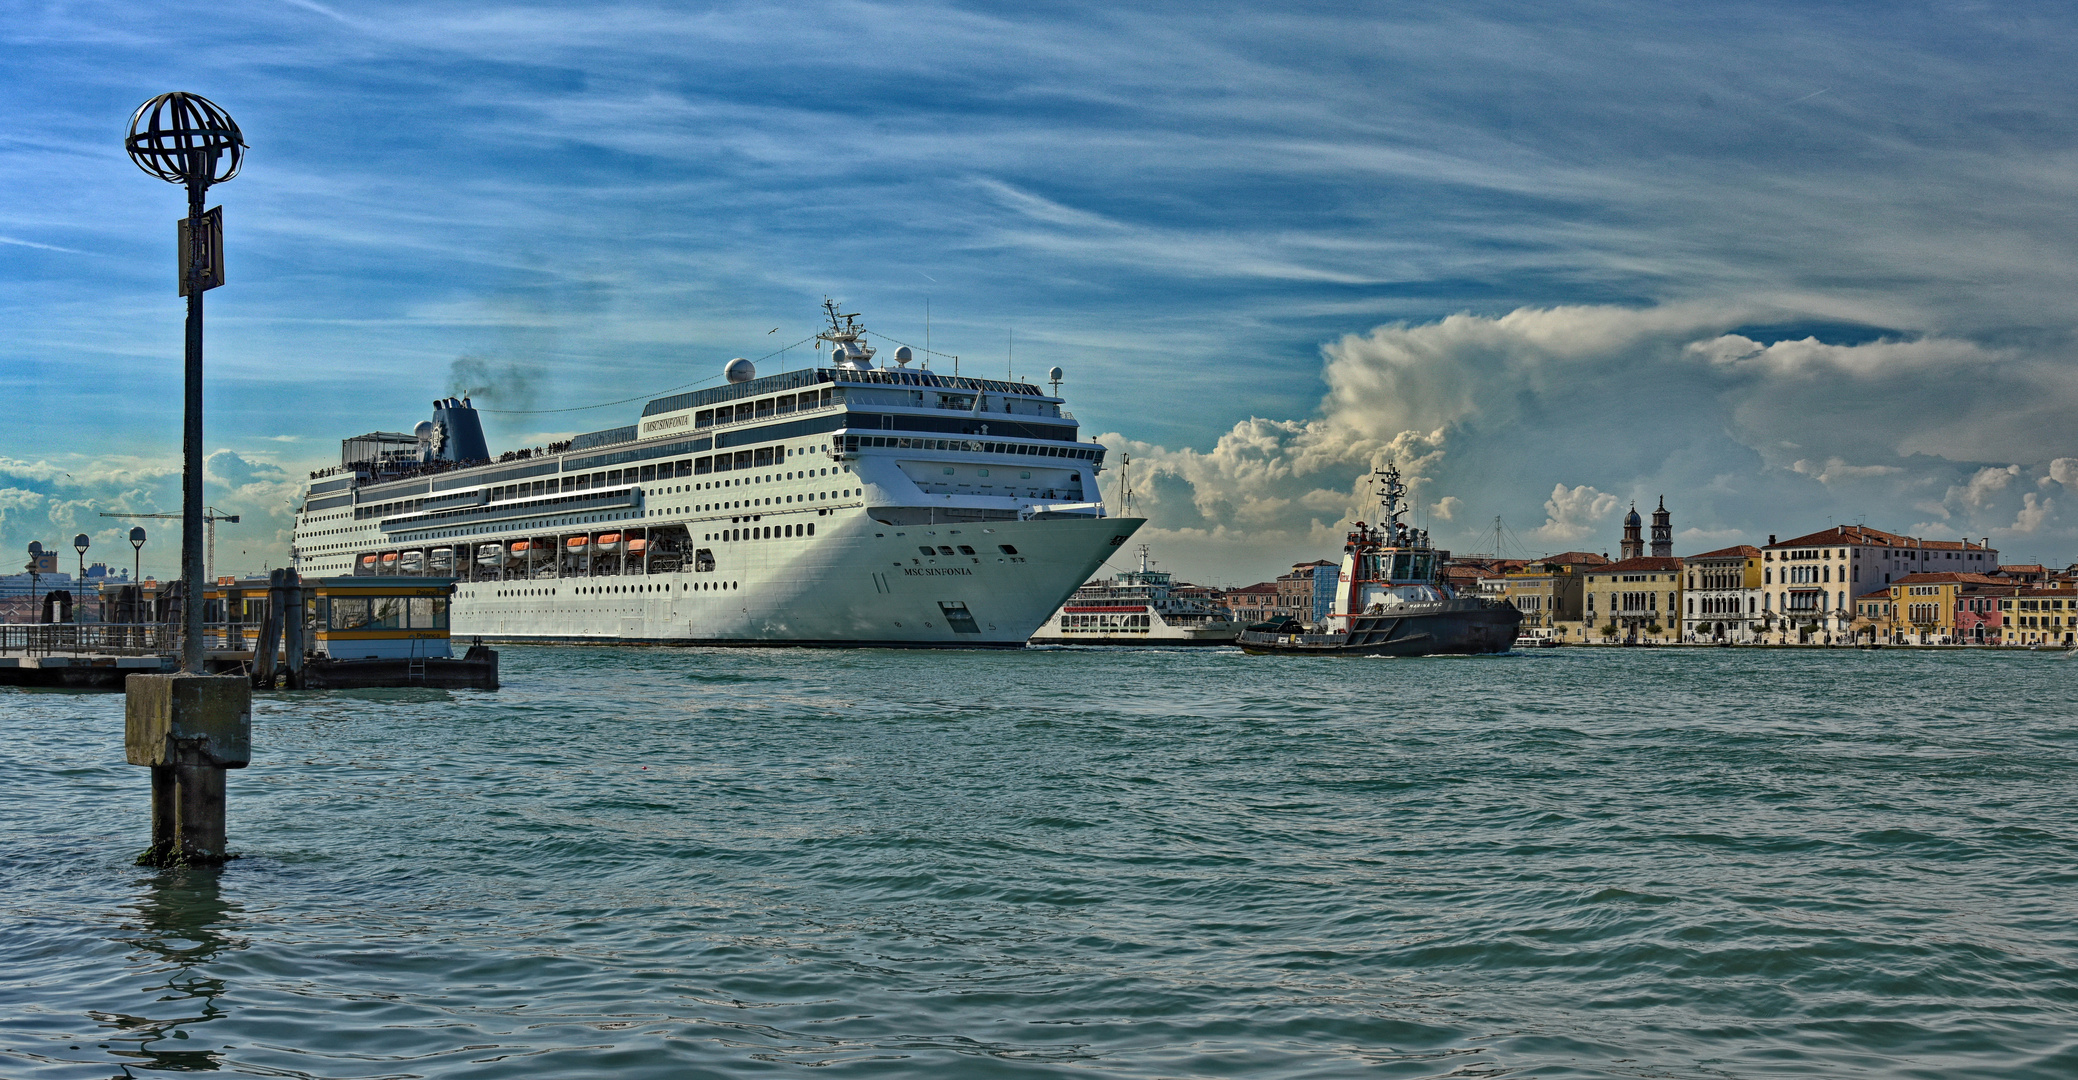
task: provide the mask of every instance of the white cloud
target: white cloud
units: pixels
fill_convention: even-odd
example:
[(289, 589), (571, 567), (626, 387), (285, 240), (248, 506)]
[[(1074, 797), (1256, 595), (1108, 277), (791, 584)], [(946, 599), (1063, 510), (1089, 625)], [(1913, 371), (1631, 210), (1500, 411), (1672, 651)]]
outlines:
[(1444, 521), (1454, 521), (1456, 512), (1463, 506), (1463, 501), (1455, 496), (1447, 496), (1432, 504), (1431, 513), (1437, 518)]
[(2007, 489), (2020, 474), (2020, 466), (2014, 465), (2003, 469), (1990, 467), (1980, 468), (1966, 484), (1949, 488), (1947, 498), (1972, 511), (1982, 510), (1991, 505), (1999, 493)]
[(1545, 502), (1546, 521), (1529, 534), (1540, 539), (1559, 544), (1573, 543), (1592, 535), (1597, 524), (1620, 504), (1615, 495), (1601, 492), (1587, 485), (1580, 485), (1569, 489), (1563, 483), (1555, 484), (1550, 497)]
[(2052, 460), (2047, 467), (2047, 474), (2037, 482), (2043, 487), (2053, 481), (2070, 490), (2078, 491), (2078, 458), (2066, 457)]
[(1827, 485), (1850, 480), (1863, 480), (1900, 474), (1905, 470), (1896, 466), (1868, 465), (1851, 465), (1836, 457), (1828, 460), (1822, 467), (1807, 460), (1800, 459), (1791, 464), (1792, 471), (1809, 476)]
[(2023, 505), (2010, 528), (2015, 533), (2031, 534), (2037, 532), (2049, 518), (2053, 508), (2053, 501), (2047, 497), (2039, 498), (2035, 492), (2025, 493)]

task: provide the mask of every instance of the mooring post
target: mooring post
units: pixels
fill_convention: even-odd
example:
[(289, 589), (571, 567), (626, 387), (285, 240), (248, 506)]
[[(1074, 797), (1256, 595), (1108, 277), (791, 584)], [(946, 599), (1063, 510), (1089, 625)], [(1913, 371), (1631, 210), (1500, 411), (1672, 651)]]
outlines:
[(213, 864), (227, 859), (225, 822), (226, 806), (225, 769), (247, 767), (251, 754), (251, 686), (244, 677), (179, 674), (133, 674), (126, 679), (126, 761), (152, 769), (152, 845), (137, 861), (144, 865)]
[(273, 689), (276, 672), (276, 652), (282, 641), (282, 619), (284, 604), (283, 569), (277, 568), (269, 572), (269, 585), (263, 620), (257, 635), (251, 672), (254, 687), (260, 689)]
[(297, 690), (302, 689), (303, 658), (305, 647), (305, 593), (297, 570), (285, 569), (284, 574), (283, 638), (287, 688)]

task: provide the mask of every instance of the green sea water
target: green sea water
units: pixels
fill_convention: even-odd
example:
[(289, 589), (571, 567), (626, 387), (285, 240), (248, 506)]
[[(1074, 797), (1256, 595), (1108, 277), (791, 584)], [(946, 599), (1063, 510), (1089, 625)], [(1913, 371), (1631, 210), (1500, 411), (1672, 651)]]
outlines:
[(130, 863), (146, 841), (146, 772), (123, 764), (119, 696), (0, 692), (0, 1077), (105, 1078), (207, 1070), (277, 1077), (1115, 1076), (1124, 1077), (2074, 1077), (2078, 1066), (2078, 665), (2051, 654), (1562, 649), (1499, 657), (1392, 660), (1250, 658), (1231, 651), (850, 652), (511, 648), (498, 694), (392, 691), (259, 696), (253, 766), (230, 778), (232, 846), (245, 856), (221, 871), (152, 872)]

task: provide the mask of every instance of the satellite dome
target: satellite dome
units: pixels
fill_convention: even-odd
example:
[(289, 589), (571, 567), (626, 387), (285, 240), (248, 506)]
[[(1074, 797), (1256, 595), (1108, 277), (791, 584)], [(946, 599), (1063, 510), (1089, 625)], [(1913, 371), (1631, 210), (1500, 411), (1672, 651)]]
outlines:
[(747, 382), (756, 378), (756, 372), (754, 364), (746, 358), (739, 357), (731, 360), (725, 365), (724, 374), (726, 381), (733, 384)]
[(1049, 369), (1047, 378), (1049, 382), (1058, 383), (1064, 380), (1064, 373), (1062, 368), (1058, 366), (1054, 366)]
[(419, 441), (424, 442), (431, 438), (434, 427), (431, 421), (421, 421), (414, 428), (413, 434)]
[(894, 358), (898, 366), (905, 366), (914, 359), (913, 349), (905, 345), (897, 348), (894, 354)]

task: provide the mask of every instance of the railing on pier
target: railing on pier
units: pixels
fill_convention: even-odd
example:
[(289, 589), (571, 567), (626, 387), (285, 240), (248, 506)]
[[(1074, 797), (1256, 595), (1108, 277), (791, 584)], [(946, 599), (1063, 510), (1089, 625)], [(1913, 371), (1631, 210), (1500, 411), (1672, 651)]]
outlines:
[(0, 653), (33, 656), (92, 654), (99, 655), (154, 655), (178, 653), (179, 628), (161, 623), (128, 624), (118, 623), (49, 623), (45, 624), (0, 624)]

